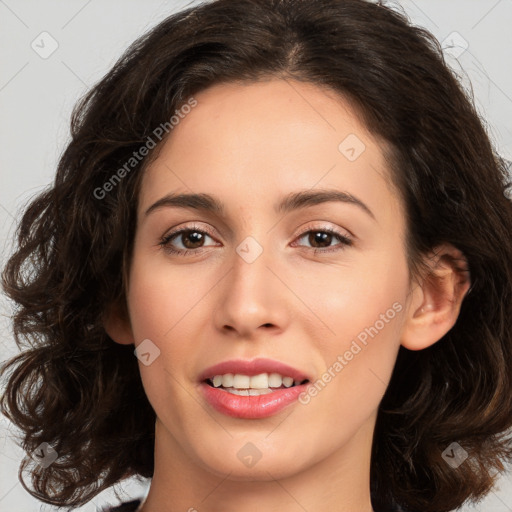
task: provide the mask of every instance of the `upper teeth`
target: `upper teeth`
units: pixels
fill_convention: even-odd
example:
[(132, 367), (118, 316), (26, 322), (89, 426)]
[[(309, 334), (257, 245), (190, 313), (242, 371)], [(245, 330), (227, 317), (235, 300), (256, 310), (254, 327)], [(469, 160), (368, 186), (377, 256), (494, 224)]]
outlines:
[[(262, 373), (262, 374), (251, 376), (240, 374), (233, 374), (215, 375), (212, 380), (214, 387), (231, 387), (241, 389), (256, 389), (277, 388), (283, 385), (286, 387), (291, 387), (294, 383), (294, 378), (286, 376), (284, 377), (277, 373)], [(294, 384), (300, 384), (301, 381), (297, 380)]]

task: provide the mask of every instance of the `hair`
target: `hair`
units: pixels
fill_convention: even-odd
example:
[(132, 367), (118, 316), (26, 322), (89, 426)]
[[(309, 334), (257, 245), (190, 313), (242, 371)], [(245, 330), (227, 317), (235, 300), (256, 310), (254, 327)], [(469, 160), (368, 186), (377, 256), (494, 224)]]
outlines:
[[(27, 205), (17, 229), (17, 244), (2, 273), (2, 285), (17, 306), (13, 316), (14, 339), (21, 352), (2, 366), (8, 382), (0, 403), (2, 411), (22, 433), (22, 448), (31, 454), (43, 441), (53, 446), (59, 457), (46, 469), (26, 457), (20, 465), (19, 478), (26, 490), (40, 501), (60, 506), (84, 504), (105, 489), (130, 476), (152, 477), (153, 471), (155, 413), (145, 395), (132, 345), (116, 344), (104, 330), (105, 312), (116, 304), (127, 314), (125, 293), (135, 231), (138, 194), (143, 173), (171, 132), (128, 170), (125, 165), (171, 116), (196, 93), (220, 83), (252, 83), (275, 78), (296, 80), (332, 90), (350, 102), (369, 130), (389, 145), (390, 172), (405, 207), (408, 260), (414, 273), (419, 273), (423, 256), (445, 241), (464, 253), (472, 285), (464, 299), (455, 326), (435, 344), (419, 352), (400, 348), (391, 380), (379, 407), (372, 448), (370, 477), (372, 503), (377, 511), (397, 506), (425, 512), (447, 511), (487, 495), (512, 452), (508, 430), (512, 425), (512, 204), (505, 191), (509, 185), (505, 162), (498, 156), (470, 97), (444, 60), (439, 43), (428, 31), (411, 25), (406, 15), (383, 4), (360, 0), (214, 0), (171, 15), (133, 43), (110, 70), (75, 106), (71, 120), (71, 140), (60, 157), (54, 182)], [(442, 452), (456, 441), (470, 457), (455, 470), (444, 461)], [(23, 472), (29, 471), (33, 490), (23, 481)]]

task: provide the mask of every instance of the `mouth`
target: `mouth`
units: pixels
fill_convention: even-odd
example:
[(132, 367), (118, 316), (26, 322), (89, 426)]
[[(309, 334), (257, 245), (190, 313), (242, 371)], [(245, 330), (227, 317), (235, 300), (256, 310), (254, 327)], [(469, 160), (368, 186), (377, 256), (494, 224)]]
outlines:
[(253, 419), (264, 418), (277, 414), (286, 407), (291, 406), (299, 401), (299, 397), (313, 381), (312, 376), (279, 361), (260, 358), (251, 360), (230, 360), (215, 365), (203, 371), (199, 376), (199, 388), (206, 403), (222, 414), (241, 419)]
[(245, 396), (258, 396), (276, 392), (278, 390), (291, 388), (309, 383), (309, 379), (295, 380), (289, 376), (284, 376), (278, 373), (263, 373), (251, 376), (242, 374), (219, 374), (202, 381), (212, 387), (225, 391), (234, 395)]

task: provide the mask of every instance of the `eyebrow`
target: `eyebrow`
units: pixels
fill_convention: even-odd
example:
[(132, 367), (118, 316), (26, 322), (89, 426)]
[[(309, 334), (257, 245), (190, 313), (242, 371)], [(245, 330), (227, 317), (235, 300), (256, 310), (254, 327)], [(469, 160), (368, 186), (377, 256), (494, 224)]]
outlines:
[[(319, 190), (307, 190), (291, 193), (284, 198), (274, 207), (275, 213), (286, 213), (300, 209), (328, 202), (339, 202), (355, 205), (375, 220), (374, 214), (366, 204), (355, 196), (347, 192), (340, 191), (333, 189), (323, 189)], [(223, 216), (225, 212), (225, 206), (220, 200), (213, 196), (205, 193), (190, 193), (174, 194), (170, 193), (158, 200), (147, 209), (145, 213), (146, 216), (152, 212), (163, 207), (171, 207), (188, 208), (197, 210), (211, 212)]]

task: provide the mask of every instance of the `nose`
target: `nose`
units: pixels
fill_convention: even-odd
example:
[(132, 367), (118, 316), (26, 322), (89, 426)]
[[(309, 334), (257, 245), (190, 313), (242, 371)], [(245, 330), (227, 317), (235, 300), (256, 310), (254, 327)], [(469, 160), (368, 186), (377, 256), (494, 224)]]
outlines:
[[(216, 328), (235, 338), (255, 340), (259, 337), (267, 337), (271, 334), (276, 334), (285, 330), (290, 319), (289, 309), (291, 292), (286, 286), (284, 276), (280, 276), (279, 267), (272, 256), (270, 249), (265, 249), (254, 260), (242, 251), (234, 253), (232, 260), (233, 264), (231, 269), (222, 281), (214, 316), (214, 320)], [(251, 247), (251, 252), (256, 249)]]

